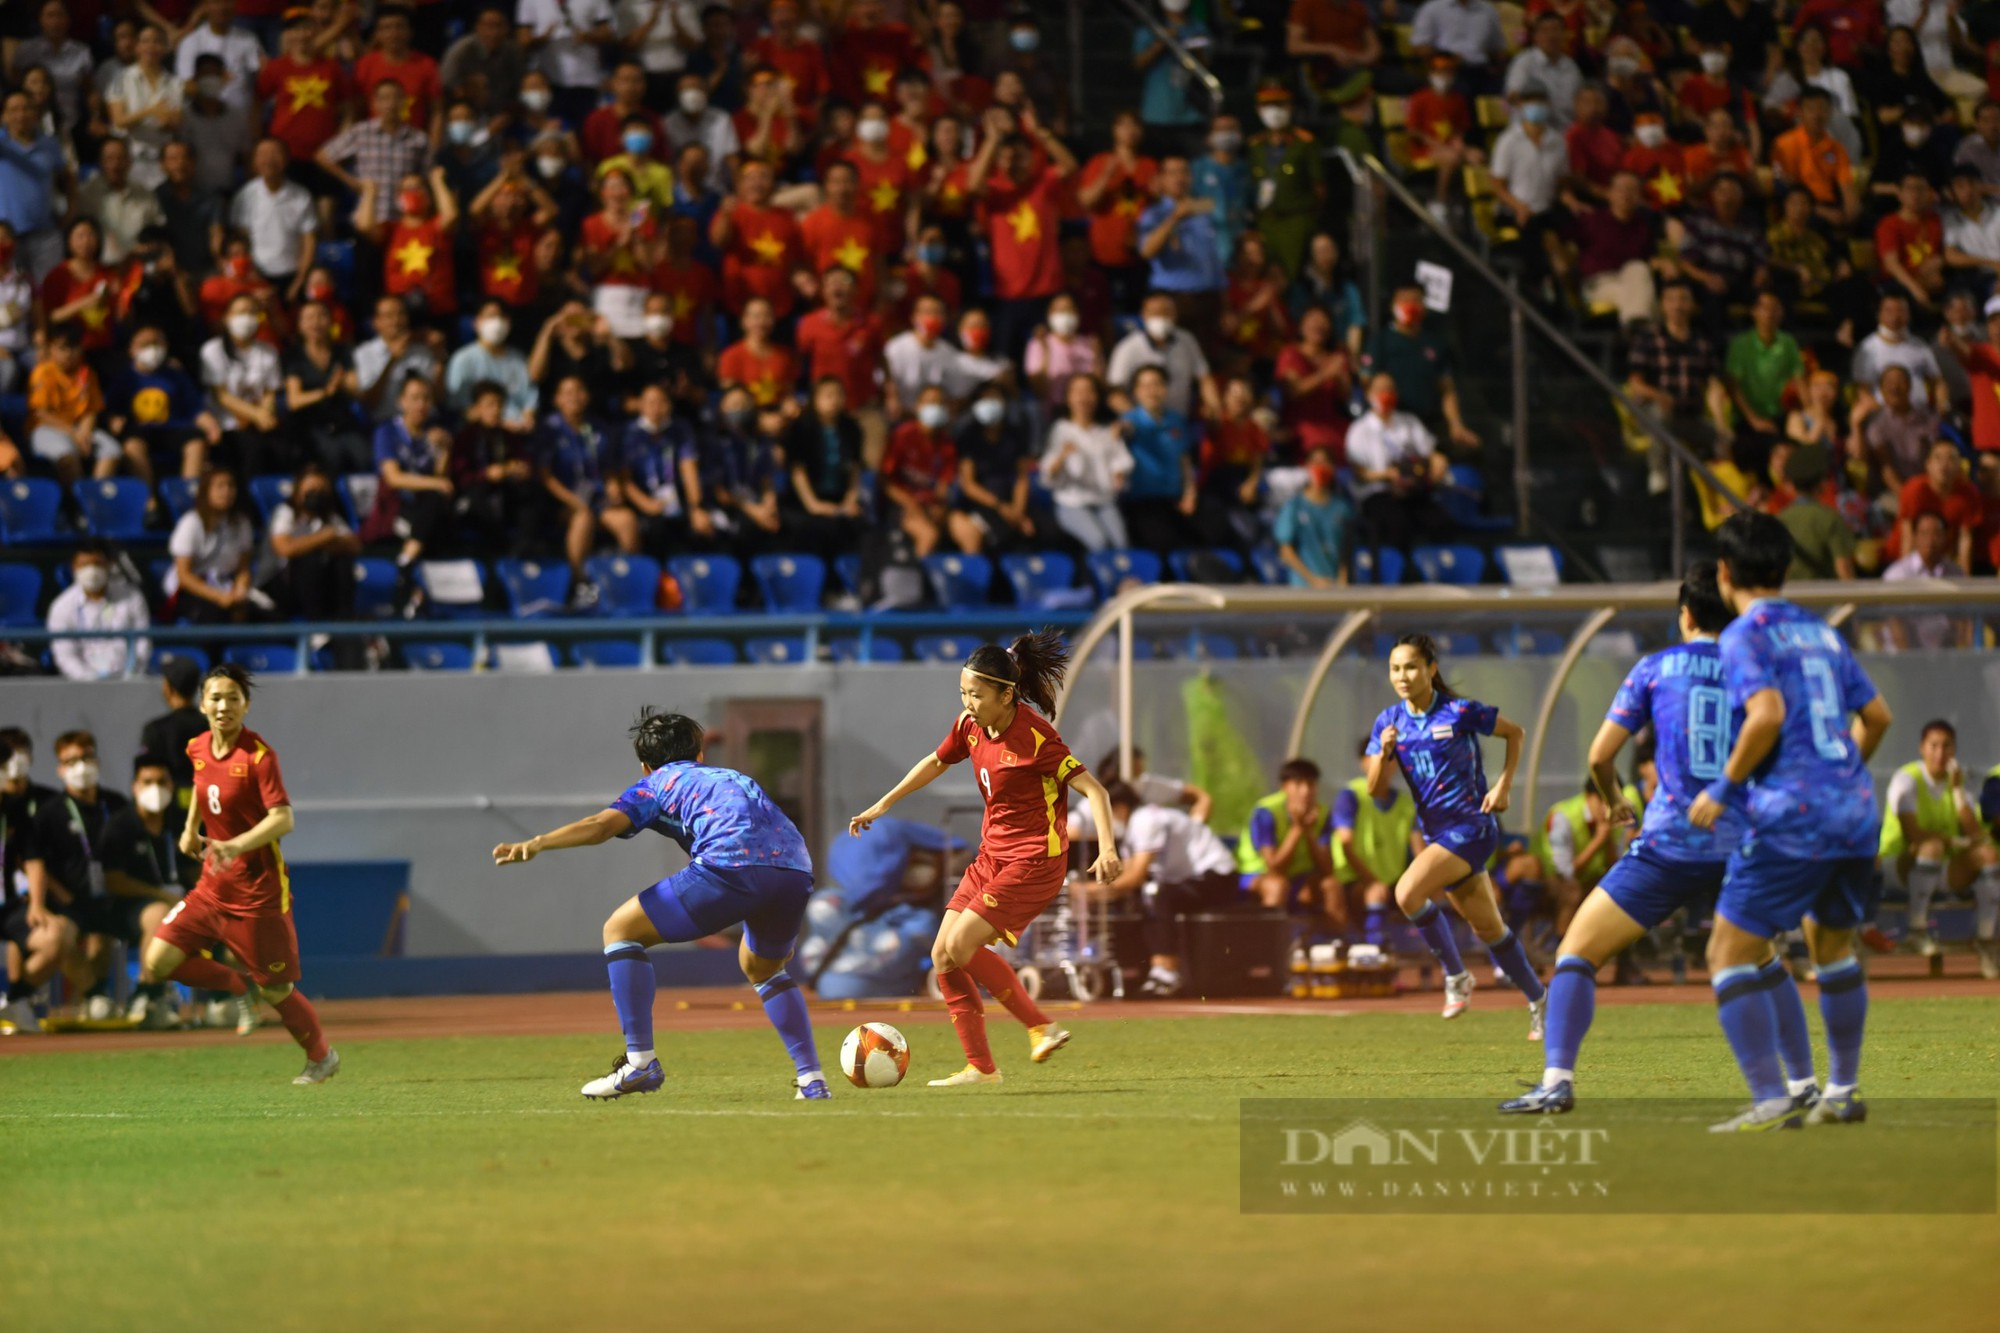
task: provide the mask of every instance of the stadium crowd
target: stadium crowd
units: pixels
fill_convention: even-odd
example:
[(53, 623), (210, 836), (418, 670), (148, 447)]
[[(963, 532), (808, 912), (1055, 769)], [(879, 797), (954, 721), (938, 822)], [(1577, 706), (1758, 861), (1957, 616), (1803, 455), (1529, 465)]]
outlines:
[[(1708, 453), (1720, 479), (1794, 528), (1804, 574), (1989, 572), (2000, 549), (2000, 324), (2000, 119), (1957, 4), (1931, 0), (1604, 4), (1169, 0), (1131, 38), (1137, 102), (1087, 142), (1040, 9), (983, 0), (522, 0), (516, 5), (171, 0), (10, 6), (0, 109), (0, 393), (0, 476), (58, 482), (55, 501), (0, 496), (10, 541), (111, 536), (129, 551), (166, 541), (160, 577), (116, 547), (80, 542), (45, 613), (53, 629), (354, 616), (358, 553), (394, 558), (397, 611), (424, 614), (419, 561), (462, 554), (566, 564), (569, 607), (595, 606), (594, 554), (861, 554), (866, 603), (899, 605), (890, 577), (935, 552), (1223, 551), (1188, 568), (1222, 578), (1261, 548), (1275, 576), (1321, 587), (1348, 579), (1358, 552), (1450, 538), (1482, 445), (1460, 405), (1450, 347), (1416, 286), (1396, 289), (1379, 321), (1364, 306), (1326, 200), (1329, 149), (1384, 151), (1454, 226), (1483, 227), (1547, 301), (1624, 327), (1631, 398)], [(1159, 32), (1191, 49), (1268, 44), (1275, 73), (1254, 90), (1255, 121), (1206, 106)], [(53, 658), (72, 677), (122, 673), (126, 654), (75, 644)]]

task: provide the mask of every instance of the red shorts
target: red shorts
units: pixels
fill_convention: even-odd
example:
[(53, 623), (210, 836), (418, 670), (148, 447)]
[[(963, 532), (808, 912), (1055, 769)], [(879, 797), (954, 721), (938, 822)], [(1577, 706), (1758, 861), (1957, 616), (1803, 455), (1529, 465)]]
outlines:
[(190, 957), (212, 953), (218, 945), (227, 947), (260, 986), (292, 985), (299, 980), (300, 966), (297, 939), (292, 916), (288, 911), (272, 914), (242, 915), (220, 906), (212, 892), (198, 886), (170, 911), (155, 936)]
[(1018, 943), (1020, 932), (1052, 905), (1063, 889), (1066, 876), (1066, 858), (999, 862), (982, 853), (967, 869), (959, 887), (947, 905), (950, 910), (970, 911), (982, 916), (1010, 945)]

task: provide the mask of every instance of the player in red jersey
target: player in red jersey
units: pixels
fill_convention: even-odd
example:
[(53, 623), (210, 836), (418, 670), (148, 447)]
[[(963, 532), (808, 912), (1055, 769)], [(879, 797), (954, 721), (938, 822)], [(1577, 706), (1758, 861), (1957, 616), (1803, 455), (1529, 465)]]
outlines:
[[(241, 666), (223, 663), (205, 676), (198, 706), (212, 728), (189, 742), (186, 749), (193, 768), (194, 794), (179, 845), (182, 854), (205, 860), (198, 884), (166, 917), (143, 952), (141, 977), (150, 984), (171, 979), (192, 986), (243, 994), (245, 974), (263, 1000), (273, 1006), (309, 1060), (294, 1084), (320, 1084), (338, 1072), (341, 1059), (328, 1045), (313, 1006), (295, 987), (300, 971), (297, 940), (290, 909), (289, 879), (278, 843), (295, 825), (276, 754), (259, 736), (243, 727), (253, 680)], [(241, 973), (215, 959), (225, 948), (241, 967)]]
[[(850, 820), (850, 835), (858, 835), (901, 800), (932, 782), (950, 766), (970, 758), (986, 803), (979, 853), (950, 900), (932, 951), (933, 964), (969, 1065), (931, 1087), (1001, 1082), (988, 1047), (979, 987), (983, 987), (1029, 1028), (1032, 1061), (1042, 1062), (1069, 1041), (1070, 1033), (1053, 1023), (1021, 989), (1012, 968), (987, 946), (1002, 938), (1014, 945), (1021, 931), (1053, 903), (1064, 887), (1068, 854), (1067, 792), (1072, 786), (1088, 798), (1097, 829), (1113, 828), (1106, 789), (1073, 756), (1044, 714), (1053, 712), (1053, 695), (1069, 664), (1067, 651), (1053, 630), (1018, 637), (1010, 649), (986, 644), (973, 653), (960, 672), (960, 695), (964, 708), (946, 739), (875, 805)], [(1101, 883), (1116, 878), (1121, 865), (1109, 838), (1091, 871)]]

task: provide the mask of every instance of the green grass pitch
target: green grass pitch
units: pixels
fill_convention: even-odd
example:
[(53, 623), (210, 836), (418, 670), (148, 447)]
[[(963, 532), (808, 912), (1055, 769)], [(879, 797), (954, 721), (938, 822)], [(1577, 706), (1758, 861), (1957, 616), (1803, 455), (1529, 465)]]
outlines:
[[(832, 1104), (791, 1103), (777, 1039), (761, 1029), (661, 1034), (667, 1089), (612, 1105), (583, 1104), (575, 1089), (609, 1062), (615, 1036), (344, 1042), (344, 1072), (323, 1088), (290, 1087), (297, 1052), (264, 1044), (0, 1058), (0, 1329), (37, 1330), (768, 1328), (1283, 1329), (1366, 1326), (1511, 1328), (1577, 1319), (1590, 1328), (1989, 1328), (2000, 1303), (2000, 1222), (1989, 1216), (1283, 1217), (1239, 1213), (1237, 1104), (1240, 1096), (1503, 1096), (1539, 1068), (1518, 1007), (1490, 1004), (1451, 1024), (1408, 1013), (1076, 1021), (1077, 1041), (1046, 1067), (1029, 1066), (1018, 1026), (992, 1023), (1004, 1086), (943, 1091), (921, 1085), (961, 1063), (948, 1028), (929, 1017), (892, 1015), (915, 1048), (903, 1087), (863, 1093), (839, 1083)], [(1877, 1096), (2000, 1095), (2000, 997), (1886, 1000), (1873, 1009), (1864, 1091)], [(1736, 1096), (1739, 1082), (1706, 1005), (1607, 1007), (1583, 1054), (1585, 1096)], [(818, 1034), (829, 1057), (854, 1016), (825, 1013)], [(1807, 1134), (1890, 1133), (1872, 1125)]]

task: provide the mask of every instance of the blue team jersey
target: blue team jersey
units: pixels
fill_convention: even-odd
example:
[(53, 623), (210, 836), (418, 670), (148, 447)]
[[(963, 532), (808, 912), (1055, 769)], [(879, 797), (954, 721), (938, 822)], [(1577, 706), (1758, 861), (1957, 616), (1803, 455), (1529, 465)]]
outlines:
[(1768, 688), (1781, 692), (1786, 712), (1777, 744), (1748, 782), (1747, 816), (1753, 840), (1777, 855), (1804, 860), (1825, 860), (1874, 855), (1881, 825), (1872, 781), (1849, 730), (1849, 715), (1870, 703), (1878, 693), (1839, 635), (1814, 615), (1784, 599), (1756, 600), (1720, 635), (1719, 644), (1729, 701), (1739, 725), (1745, 702)]
[(1438, 694), (1429, 712), (1417, 714), (1406, 700), (1384, 709), (1372, 726), (1366, 753), (1372, 757), (1381, 753), (1381, 732), (1392, 725), (1397, 731), (1396, 758), (1411, 789), (1426, 838), (1454, 824), (1489, 818), (1479, 808), (1488, 791), (1478, 737), (1492, 734), (1499, 714), (1495, 707), (1467, 699)]
[(812, 872), (810, 856), (800, 832), (754, 780), (736, 771), (682, 761), (657, 768), (616, 798), (609, 807), (627, 815), (632, 827), (620, 837), (631, 837), (647, 827), (672, 839), (686, 851), (693, 862), (715, 869), (767, 866)]
[(1722, 862), (1738, 848), (1748, 830), (1739, 812), (1728, 811), (1707, 831), (1687, 822), (1687, 811), (1706, 786), (1721, 776), (1733, 742), (1732, 711), (1720, 651), (1713, 639), (1668, 647), (1641, 660), (1623, 682), (1605, 718), (1635, 734), (1650, 724), (1654, 733), (1658, 789), (1645, 810), (1640, 841), (1666, 860), (1681, 862)]

